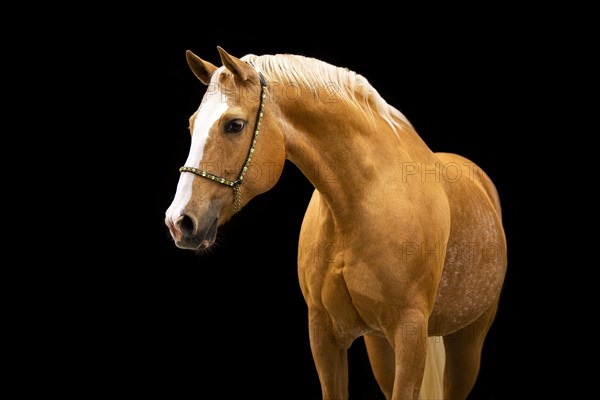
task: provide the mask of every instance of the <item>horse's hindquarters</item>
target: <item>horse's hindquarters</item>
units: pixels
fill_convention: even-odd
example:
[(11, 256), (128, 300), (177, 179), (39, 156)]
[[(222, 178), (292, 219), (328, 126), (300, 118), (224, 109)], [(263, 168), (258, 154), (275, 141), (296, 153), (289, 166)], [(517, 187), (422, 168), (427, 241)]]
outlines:
[[(490, 198), (496, 192), (490, 193), (489, 188), (494, 188), (488, 177), (471, 162), (462, 157), (452, 154), (439, 154), (440, 161), (447, 164), (471, 166), (472, 174), (463, 174), (460, 179), (453, 182), (446, 182), (452, 218), (450, 238), (446, 246), (446, 255), (444, 267), (433, 311), (429, 323), (429, 331), (431, 335), (445, 335), (456, 331), (474, 321), (497, 302), (502, 286), (506, 270), (506, 242), (499, 212), (496, 208), (497, 198)], [(482, 179), (487, 179), (484, 186)]]

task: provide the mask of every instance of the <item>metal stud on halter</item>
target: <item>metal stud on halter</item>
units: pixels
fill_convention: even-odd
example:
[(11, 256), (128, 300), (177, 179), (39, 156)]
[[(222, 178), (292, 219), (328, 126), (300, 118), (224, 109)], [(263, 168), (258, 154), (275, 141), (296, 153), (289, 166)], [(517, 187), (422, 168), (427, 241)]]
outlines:
[(227, 178), (218, 176), (205, 171), (193, 167), (183, 166), (179, 169), (180, 173), (189, 172), (199, 176), (231, 187), (233, 191), (234, 198), (233, 202), (234, 208), (234, 214), (240, 210), (241, 206), (241, 196), (240, 189), (247, 171), (251, 162), (255, 149), (256, 142), (259, 135), (261, 122), (264, 112), (264, 103), (266, 96), (266, 82), (260, 71), (257, 71), (259, 76), (261, 87), (260, 100), (253, 137), (250, 146), (246, 159), (239, 174), (237, 179), (233, 181)]

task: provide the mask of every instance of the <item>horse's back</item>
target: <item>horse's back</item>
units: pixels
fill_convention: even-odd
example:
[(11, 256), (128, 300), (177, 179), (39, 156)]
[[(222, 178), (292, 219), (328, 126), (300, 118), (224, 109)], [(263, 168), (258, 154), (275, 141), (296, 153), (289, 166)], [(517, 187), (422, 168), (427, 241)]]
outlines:
[(486, 173), (473, 162), (466, 158), (457, 154), (439, 152), (435, 154), (442, 163), (446, 165), (452, 164), (459, 168), (460, 179), (467, 179), (472, 180), (474, 184), (481, 188), (485, 192), (492, 203), (500, 219), (501, 217), (501, 208), (499, 196), (496, 187)]

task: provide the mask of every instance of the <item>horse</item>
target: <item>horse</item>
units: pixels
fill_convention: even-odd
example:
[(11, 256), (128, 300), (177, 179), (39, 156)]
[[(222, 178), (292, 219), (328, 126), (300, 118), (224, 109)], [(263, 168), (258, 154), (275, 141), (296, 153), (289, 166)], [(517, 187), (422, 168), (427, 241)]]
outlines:
[[(217, 46), (222, 65), (218, 67), (187, 50), (185, 59), (196, 78), (207, 87), (198, 110), (189, 118), (191, 141), (189, 156), (182, 167), (173, 202), (166, 211), (165, 222), (177, 247), (202, 253), (214, 244), (218, 229), (254, 197), (271, 189), (280, 178), (286, 159), (298, 167), (315, 188), (301, 225), (298, 248), (298, 273), (300, 288), (307, 305), (310, 346), (324, 399), (348, 399), (348, 349), (355, 339), (363, 337), (375, 379), (387, 399), (465, 399), (476, 383), (484, 340), (494, 321), (507, 268), (507, 248), (498, 193), (490, 177), (471, 160), (456, 154), (431, 151), (401, 111), (386, 102), (365, 77), (349, 69), (302, 55), (287, 54), (245, 55), (239, 59)], [(327, 247), (326, 256), (303, 251), (316, 243)]]

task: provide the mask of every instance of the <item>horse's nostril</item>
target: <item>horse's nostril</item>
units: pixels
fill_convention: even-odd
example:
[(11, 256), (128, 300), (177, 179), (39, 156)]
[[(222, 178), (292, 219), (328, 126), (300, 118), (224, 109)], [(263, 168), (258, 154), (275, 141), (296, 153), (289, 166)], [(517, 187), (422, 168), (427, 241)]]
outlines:
[(185, 215), (184, 214), (179, 222), (179, 226), (184, 236), (192, 235), (194, 231), (194, 225), (193, 221), (189, 216)]

